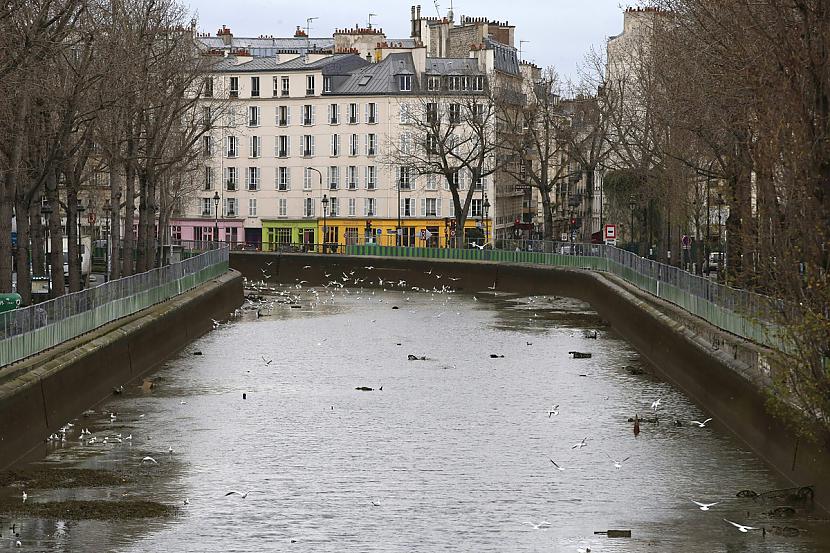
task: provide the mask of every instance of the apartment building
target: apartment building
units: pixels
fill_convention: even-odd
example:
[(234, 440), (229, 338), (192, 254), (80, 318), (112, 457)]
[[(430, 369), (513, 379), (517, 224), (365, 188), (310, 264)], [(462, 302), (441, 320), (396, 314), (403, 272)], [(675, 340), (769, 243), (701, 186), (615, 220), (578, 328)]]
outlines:
[[(339, 29), (330, 46), (319, 49), (297, 47), (312, 42), (299, 35), (288, 51), (278, 48), (278, 39), (236, 39), (223, 29), (217, 39), (205, 37), (205, 47), (218, 58), (205, 88), (203, 109), (221, 111), (209, 134), (204, 137), (204, 179), (199, 194), (181, 206), (171, 223), (173, 240), (215, 240), (261, 244), (264, 249), (283, 245), (306, 246), (323, 242), (341, 245), (369, 241), (393, 246), (400, 238), (401, 245), (442, 246), (456, 235), (454, 205), (446, 178), (420, 174), (411, 168), (391, 162), (388, 153), (393, 147), (400, 149), (412, 137), (408, 128), (424, 96), (483, 95), (489, 79), (519, 76), (514, 48), (495, 42), (484, 19), (456, 27), (479, 40), (460, 58), (428, 58), (428, 49), (418, 37), (388, 41), (379, 29)], [(465, 233), (487, 233), (487, 242), (498, 230), (495, 220), (512, 225), (515, 213), (503, 213), (495, 184), (498, 173), (475, 181), (463, 169), (456, 176), (462, 195), (474, 188)], [(518, 197), (518, 207), (506, 199), (504, 203), (522, 215), (522, 198)], [(259, 47), (265, 55), (255, 56), (245, 45)]]

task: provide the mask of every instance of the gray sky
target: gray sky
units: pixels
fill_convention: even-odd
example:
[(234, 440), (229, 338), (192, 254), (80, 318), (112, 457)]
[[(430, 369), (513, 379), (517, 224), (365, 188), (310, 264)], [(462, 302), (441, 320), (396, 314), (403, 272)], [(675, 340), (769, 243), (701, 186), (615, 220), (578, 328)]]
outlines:
[[(553, 65), (562, 76), (576, 78), (578, 66), (591, 46), (603, 51), (607, 37), (621, 32), (623, 23), (622, 8), (635, 0), (459, 0), (453, 3), (456, 22), (461, 15), (482, 16), (516, 25), (516, 47), (520, 39), (530, 41), (522, 46), (523, 58), (543, 67)], [(312, 36), (331, 36), (334, 29), (366, 24), (369, 12), (377, 14), (372, 20), (374, 25), (382, 28), (388, 38), (407, 38), (410, 32), (410, 6), (420, 3), (423, 15), (436, 16), (433, 0), (319, 0), (315, 1), (257, 0), (182, 0), (198, 13), (200, 31), (214, 34), (223, 24), (229, 26), (235, 36), (257, 36), (261, 35), (292, 36), (297, 25), (305, 26), (307, 17), (319, 17), (312, 25)], [(441, 15), (445, 15), (450, 0), (439, 0)]]

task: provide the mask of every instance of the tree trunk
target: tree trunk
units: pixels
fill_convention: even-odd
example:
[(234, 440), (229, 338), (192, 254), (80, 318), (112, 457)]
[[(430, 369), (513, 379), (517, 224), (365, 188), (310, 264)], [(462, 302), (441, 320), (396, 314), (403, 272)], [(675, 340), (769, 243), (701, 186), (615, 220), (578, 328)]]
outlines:
[(148, 205), (147, 176), (145, 170), (139, 170), (138, 174), (139, 188), (139, 206), (138, 229), (136, 259), (136, 273), (142, 273), (148, 269), (147, 256), (147, 233)]
[(50, 297), (55, 298), (65, 294), (65, 288), (63, 266), (63, 233), (61, 225), (61, 207), (57, 188), (58, 176), (58, 170), (54, 170), (47, 176), (46, 187), (46, 194), (49, 205), (52, 211), (47, 222), (47, 229), (49, 244), (49, 273), (51, 285)]
[(550, 198), (550, 190), (540, 190), (541, 194), (540, 195), (542, 203), (544, 215), (544, 239), (550, 241), (554, 239), (553, 217), (552, 206)]
[[(29, 205), (26, 204), (25, 197), (21, 194), (16, 194), (15, 203), (15, 209), (17, 228), (17, 246), (16, 257), (17, 279), (17, 292), (21, 297), (21, 306), (26, 306), (31, 305), (32, 295), (31, 266), (30, 268), (31, 252), (29, 225)], [(18, 189), (22, 188), (18, 183)]]
[(66, 216), (68, 264), (69, 276), (69, 293), (76, 292), (81, 290), (81, 267), (78, 243), (79, 231), (77, 218), (78, 214), (77, 207), (78, 200), (77, 191), (71, 185), (66, 187)]
[(109, 233), (107, 237), (109, 248), (108, 254), (109, 258), (108, 266), (109, 272), (108, 279), (120, 279), (121, 271), (120, 246), (121, 227), (120, 210), (122, 179), (121, 168), (111, 159), (110, 166), (110, 202), (111, 208), (109, 216), (110, 220)]
[(44, 229), (41, 220), (40, 201), (32, 203), (29, 212), (29, 217), (31, 241), (32, 263), (33, 275), (42, 277), (46, 275), (44, 244)]
[(123, 247), (122, 252), (123, 257), (122, 262), (122, 276), (132, 276), (135, 272), (134, 264), (135, 256), (135, 237), (133, 227), (134, 227), (135, 197), (135, 170), (132, 162), (128, 161), (126, 165), (125, 206)]
[(18, 177), (24, 149), (25, 137), (23, 129), (28, 107), (28, 101), (24, 98), (19, 103), (16, 115), (10, 135), (13, 142), (6, 178), (2, 182), (3, 186), (0, 199), (0, 292), (12, 292), (12, 274), (13, 270), (12, 255), (12, 223)]

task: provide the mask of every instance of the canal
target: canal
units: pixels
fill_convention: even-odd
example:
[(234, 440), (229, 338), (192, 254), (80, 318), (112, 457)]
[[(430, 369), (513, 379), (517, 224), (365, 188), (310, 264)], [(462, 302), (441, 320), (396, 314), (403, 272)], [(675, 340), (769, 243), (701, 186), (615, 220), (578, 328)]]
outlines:
[[(345, 287), (267, 286), (258, 309), (252, 304), (171, 360), (147, 381), (133, 384), (76, 420), (65, 436), (48, 442), (41, 458), (0, 479), (0, 550), (49, 551), (377, 551), (557, 551), (826, 552), (828, 522), (779, 490), (789, 487), (714, 420), (701, 429), (689, 421), (709, 418), (677, 390), (659, 379), (637, 354), (586, 305), (566, 298), (518, 296), (486, 289), (471, 295), (384, 285), (371, 288)], [(630, 529), (632, 538), (610, 538), (594, 532)], [(722, 519), (760, 528), (743, 534)], [(637, 437), (629, 418), (636, 416), (658, 422), (642, 422)], [(140, 518), (155, 506), (168, 510), (160, 517)], [(742, 489), (764, 494), (758, 498), (736, 497)], [(718, 504), (703, 512), (691, 500)], [(573, 359), (569, 351), (592, 353), (588, 359)], [(102, 506), (105, 512), (90, 519), (89, 510)], [(116, 507), (135, 504), (138, 513)]]

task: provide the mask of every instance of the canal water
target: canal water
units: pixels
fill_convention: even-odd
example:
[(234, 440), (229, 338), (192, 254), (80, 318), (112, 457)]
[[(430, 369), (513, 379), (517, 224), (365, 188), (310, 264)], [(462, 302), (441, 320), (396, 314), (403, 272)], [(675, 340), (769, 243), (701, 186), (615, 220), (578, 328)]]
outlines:
[[(689, 421), (709, 418), (677, 390), (655, 376), (639, 355), (584, 304), (566, 298), (517, 296), (490, 290), (467, 294), (392, 288), (304, 288), (300, 285), (272, 289), (257, 313), (253, 305), (196, 342), (152, 376), (152, 385), (136, 383), (75, 422), (65, 441), (53, 440), (44, 459), (31, 466), (52, 471), (73, 467), (118, 475), (124, 482), (116, 485), (27, 490), (29, 503), (77, 499), (110, 501), (145, 500), (175, 507), (174, 513), (158, 518), (95, 520), (0, 513), (0, 550), (12, 550), (19, 538), (22, 551), (200, 551), (406, 552), (412, 551), (623, 552), (826, 552), (829, 524), (798, 505), (794, 516), (781, 520), (770, 513), (790, 501), (780, 497), (739, 498), (739, 490), (765, 492), (788, 487), (714, 420), (701, 429)], [(630, 529), (631, 538), (610, 538), (594, 532)], [(637, 415), (660, 422), (643, 422), (636, 438), (629, 418)], [(722, 519), (767, 529), (740, 532)], [(89, 427), (97, 443), (81, 442), (78, 432)], [(23, 490), (13, 486), (1, 492), (16, 501)], [(719, 504), (701, 512), (691, 500)], [(589, 359), (573, 359), (569, 351), (591, 352)], [(779, 535), (787, 527), (801, 530), (794, 538)]]

